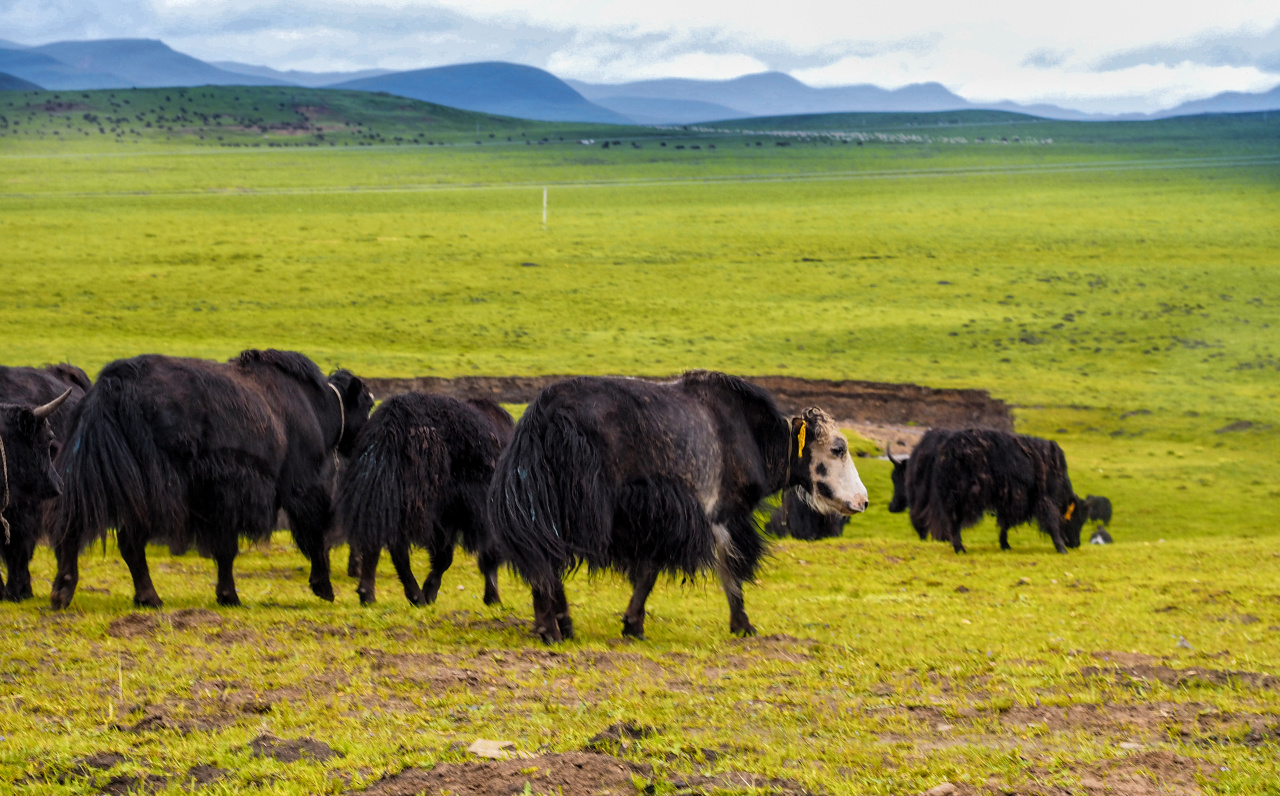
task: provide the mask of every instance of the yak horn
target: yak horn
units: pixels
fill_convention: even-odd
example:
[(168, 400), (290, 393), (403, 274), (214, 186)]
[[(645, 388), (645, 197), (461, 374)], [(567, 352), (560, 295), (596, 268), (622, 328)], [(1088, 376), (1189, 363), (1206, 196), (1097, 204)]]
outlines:
[(33, 415), (38, 419), (46, 419), (56, 411), (65, 401), (70, 395), (73, 389), (69, 387), (65, 392), (56, 398), (49, 402), (32, 410)]
[(891, 463), (897, 464), (897, 461), (893, 458), (891, 450), (892, 448), (892, 441), (886, 442), (885, 450), (886, 456)]

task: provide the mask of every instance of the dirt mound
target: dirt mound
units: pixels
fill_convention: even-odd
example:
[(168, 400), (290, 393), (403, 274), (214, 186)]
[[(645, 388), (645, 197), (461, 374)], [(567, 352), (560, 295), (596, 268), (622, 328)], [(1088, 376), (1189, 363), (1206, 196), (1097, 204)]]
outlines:
[[(1008, 405), (983, 390), (936, 389), (905, 383), (812, 380), (783, 376), (758, 376), (747, 379), (770, 391), (784, 412), (794, 414), (809, 406), (821, 406), (843, 424), (911, 424), (942, 428), (983, 427), (1013, 431), (1013, 417)], [(369, 386), (380, 399), (410, 391), (448, 395), (459, 399), (488, 398), (503, 403), (528, 403), (543, 387), (569, 376), (555, 375), (523, 377), (469, 376), (450, 379), (435, 377), (367, 379)], [(666, 381), (674, 377), (637, 377), (651, 381)]]
[(323, 762), (333, 757), (342, 756), (326, 744), (311, 738), (288, 740), (264, 733), (250, 742), (249, 747), (253, 756), (262, 758), (269, 757), (285, 763), (297, 762), (305, 756), (317, 762)]
[(175, 630), (185, 630), (206, 627), (215, 627), (223, 625), (223, 618), (217, 613), (211, 610), (202, 608), (190, 608), (178, 610), (168, 614), (168, 619)]
[(106, 633), (112, 637), (126, 639), (146, 637), (154, 635), (160, 627), (160, 618), (154, 613), (145, 613), (135, 612), (113, 620), (108, 626)]
[(189, 769), (184, 780), (184, 784), (189, 787), (196, 787), (209, 784), (227, 777), (230, 772), (225, 769), (206, 764), (198, 764)]
[(617, 722), (598, 733), (589, 740), (584, 748), (587, 751), (599, 752), (625, 750), (629, 747), (631, 741), (647, 738), (654, 733), (654, 729), (629, 722)]
[(1213, 767), (1204, 761), (1180, 756), (1168, 751), (1159, 750), (1140, 753), (1097, 765), (1089, 772), (1081, 775), (1081, 786), (1088, 795), (1129, 796), (1198, 796), (1204, 792), (1197, 782), (1198, 778), (1214, 780), (1217, 773)]
[(633, 775), (647, 779), (653, 775), (649, 766), (625, 761), (611, 756), (584, 752), (570, 752), (498, 762), (468, 762), (457, 764), (440, 763), (431, 769), (407, 769), (383, 779), (362, 792), (371, 796), (411, 796), (448, 793), (457, 796), (506, 796), (523, 793), (527, 782), (533, 794), (564, 794), (568, 796), (583, 796), (608, 793), (615, 794), (635, 793)]
[(1196, 668), (1177, 669), (1163, 665), (1138, 664), (1118, 667), (1084, 667), (1079, 671), (1083, 678), (1098, 677), (1111, 678), (1118, 685), (1137, 687), (1157, 681), (1172, 688), (1194, 686), (1222, 686), (1231, 687), (1235, 685), (1260, 689), (1280, 690), (1280, 678), (1263, 673), (1243, 671)]

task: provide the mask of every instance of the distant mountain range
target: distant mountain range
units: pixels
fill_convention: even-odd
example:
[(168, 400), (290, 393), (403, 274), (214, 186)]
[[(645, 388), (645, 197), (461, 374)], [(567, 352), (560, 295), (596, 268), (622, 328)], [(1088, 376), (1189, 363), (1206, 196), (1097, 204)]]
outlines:
[(500, 62), (488, 62), (441, 67), (394, 73), (333, 84), (331, 87), (364, 91), (383, 92), (462, 109), (543, 121), (569, 121), (626, 124), (634, 123), (630, 118), (590, 102), (563, 81), (546, 71), (532, 67)]
[(1152, 114), (1097, 115), (1046, 104), (1022, 105), (1014, 102), (972, 103), (936, 83), (914, 84), (891, 90), (868, 84), (825, 88), (813, 88), (784, 73), (768, 72), (726, 80), (663, 79), (619, 84), (600, 84), (562, 80), (539, 68), (500, 62), (475, 63), (399, 72), (372, 70), (321, 73), (277, 69), (229, 61), (207, 62), (185, 55), (156, 40), (132, 39), (57, 42), (33, 47), (0, 40), (0, 90), (61, 90), (212, 85), (259, 85), (325, 87), (387, 93), (463, 109), (536, 120), (658, 125), (682, 125), (758, 117), (857, 112), (918, 112), (995, 109), (1063, 120), (1135, 120), (1197, 114), (1280, 110), (1280, 87), (1257, 94), (1228, 92)]

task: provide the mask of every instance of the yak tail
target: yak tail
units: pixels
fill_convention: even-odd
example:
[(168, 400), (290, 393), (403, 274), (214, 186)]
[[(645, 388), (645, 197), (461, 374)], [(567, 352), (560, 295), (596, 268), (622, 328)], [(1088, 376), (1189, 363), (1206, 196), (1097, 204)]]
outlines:
[(439, 497), (448, 475), (449, 466), (445, 446), (436, 430), (428, 427), (408, 426), (375, 415), (358, 439), (349, 464), (341, 473), (337, 493), (336, 517), (353, 550), (391, 548), (408, 534), (410, 543), (425, 544), (437, 518), (437, 509), (433, 501)]
[(105, 379), (88, 392), (74, 414), (72, 432), (60, 450), (55, 465), (63, 482), (63, 491), (49, 517), (49, 538), (55, 545), (74, 541), (80, 549), (97, 538), (104, 538), (107, 528), (123, 529), (142, 541), (156, 536), (176, 541), (185, 533), (184, 495), (179, 494), (183, 483), (157, 445), (136, 393), (127, 383)]
[(534, 400), (516, 427), (512, 441), (499, 459), (490, 489), (487, 507), (490, 527), (500, 556), (520, 577), (535, 587), (551, 588), (585, 559), (590, 566), (606, 565), (613, 511), (598, 451), (571, 415), (548, 410), (544, 401)]

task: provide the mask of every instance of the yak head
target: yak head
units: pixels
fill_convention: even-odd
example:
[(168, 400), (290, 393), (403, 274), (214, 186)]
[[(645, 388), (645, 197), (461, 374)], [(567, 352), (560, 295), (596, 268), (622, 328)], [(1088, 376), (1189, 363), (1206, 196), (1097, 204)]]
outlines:
[(816, 512), (829, 515), (836, 514), (848, 516), (865, 510), (868, 504), (868, 495), (850, 455), (847, 441), (841, 433), (832, 418), (821, 409), (809, 408), (800, 416), (791, 419), (789, 451), (791, 477), (789, 485), (802, 487), (799, 494)]
[(909, 458), (904, 456), (900, 459), (894, 459), (891, 450), (892, 442), (886, 445), (886, 456), (892, 465), (891, 479), (893, 488), (893, 495), (887, 511), (894, 513), (901, 513), (907, 509), (908, 505), (905, 482), (907, 465)]
[(345, 457), (350, 455), (358, 434), (367, 422), (375, 403), (374, 397), (363, 381), (346, 369), (339, 369), (329, 377), (328, 382), (341, 401), (341, 419), (342, 427), (336, 445), (337, 452)]
[(53, 466), (55, 439), (48, 419), (62, 404), (73, 391), (69, 388), (59, 397), (42, 406), (34, 407), (14, 405), (0, 405), (0, 442), (3, 446), (3, 471), (0, 475), (4, 480), (0, 487), (0, 502), (7, 492), (10, 501), (50, 499), (61, 494), (61, 482)]
[(1064, 544), (1068, 547), (1075, 548), (1080, 546), (1082, 528), (1088, 518), (1089, 514), (1084, 500), (1077, 495), (1072, 494), (1063, 513), (1062, 535)]

